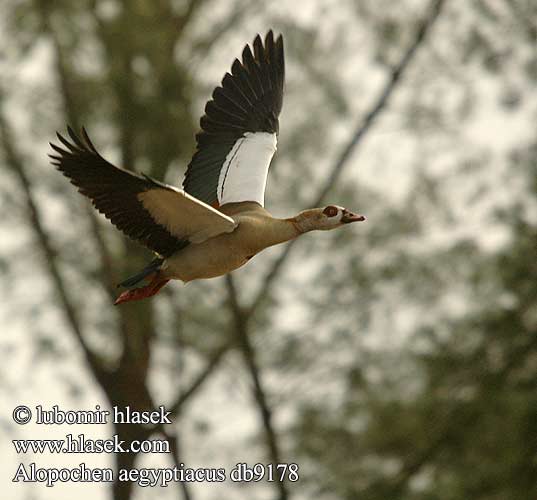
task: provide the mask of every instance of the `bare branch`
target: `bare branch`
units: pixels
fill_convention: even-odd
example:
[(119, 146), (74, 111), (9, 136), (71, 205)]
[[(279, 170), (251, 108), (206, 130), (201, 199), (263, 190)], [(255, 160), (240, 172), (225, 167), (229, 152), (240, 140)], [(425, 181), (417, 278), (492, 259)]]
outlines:
[(354, 135), (346, 146), (344, 147), (331, 170), (331, 174), (313, 202), (311, 206), (316, 206), (322, 203), (325, 197), (336, 182), (349, 158), (363, 138), (368, 132), (382, 111), (387, 107), (389, 100), (398, 86), (402, 77), (416, 53), (418, 48), (422, 45), (426, 35), (437, 18), (445, 1), (443, 0), (434, 0), (430, 6), (428, 14), (420, 25), (416, 33), (413, 41), (399, 62), (393, 69), (389, 78), (376, 101), (366, 115), (358, 124)]
[(199, 373), (186, 391), (182, 392), (176, 401), (168, 407), (174, 417), (180, 412), (183, 406), (199, 389), (215, 370), (224, 356), (224, 354), (228, 352), (233, 345), (230, 343), (225, 343), (213, 352), (204, 369)]
[[(232, 276), (228, 274), (226, 277), (226, 283), (235, 325), (235, 333), (247, 367), (253, 382), (254, 390), (254, 394), (260, 413), (262, 423), (265, 431), (265, 435), (269, 450), (270, 458), (271, 462), (275, 465), (281, 463), (281, 455), (276, 434), (272, 421), (272, 412), (268, 402), (261, 378), (260, 370), (257, 363), (254, 349), (250, 341), (248, 331), (248, 316), (241, 307), (238, 301), (238, 296)], [(286, 485), (284, 481), (276, 481), (276, 485), (279, 491), (279, 500), (285, 500), (289, 497)]]
[[(92, 16), (97, 27), (100, 40), (103, 46), (106, 63), (109, 69), (108, 76), (108, 81), (118, 105), (118, 109), (127, 110), (132, 110), (136, 101), (133, 72), (131, 64), (133, 54), (130, 45), (117, 45), (107, 23), (99, 16), (97, 10), (98, 4), (97, 0), (90, 0), (89, 5)], [(135, 153), (134, 146), (137, 133), (137, 126), (136, 121), (130, 118), (130, 114), (125, 112), (117, 115), (117, 125), (119, 132), (119, 136), (121, 159), (121, 164), (124, 168), (129, 170), (134, 168), (135, 160)], [(129, 6), (122, 0), (124, 11), (129, 12)]]
[(79, 342), (88, 363), (95, 377), (100, 381), (106, 378), (108, 374), (101, 365), (98, 358), (90, 349), (84, 338), (81, 326), (75, 308), (71, 302), (57, 262), (57, 255), (43, 226), (39, 211), (34, 201), (30, 182), (24, 169), (22, 157), (16, 149), (10, 129), (0, 108), (0, 137), (5, 154), (7, 165), (16, 177), (22, 190), (30, 224), (43, 255), (49, 275), (62, 305), (62, 311), (68, 324)]
[(179, 15), (172, 16), (172, 20), (174, 27), (178, 34), (181, 34), (185, 28), (190, 22), (200, 8), (205, 4), (207, 0), (189, 0), (184, 12)]
[[(165, 434), (165, 435), (170, 443), (172, 448), (174, 464), (179, 470), (183, 468), (180, 455), (179, 444), (177, 436), (172, 436)], [(192, 500), (192, 496), (187, 481), (180, 481), (180, 484), (184, 500)]]
[[(263, 288), (258, 294), (248, 309), (242, 308), (239, 303), (233, 279), (230, 275), (226, 276), (226, 283), (236, 326), (236, 330), (244, 356), (254, 384), (255, 397), (260, 409), (272, 460), (277, 463), (280, 455), (274, 430), (272, 424), (271, 414), (260, 379), (253, 348), (248, 337), (248, 321), (269, 293), (292, 249), (296, 240), (287, 244), (265, 277)], [(349, 143), (345, 146), (335, 162), (328, 180), (315, 197), (312, 206), (319, 205), (339, 177), (351, 154), (363, 140), (377, 118), (386, 107), (391, 96), (401, 80), (401, 78), (440, 12), (443, 4), (443, 0), (435, 0), (431, 5), (429, 14), (420, 26), (412, 43), (392, 72), (388, 81), (370, 110), (360, 122)], [(213, 371), (216, 364), (222, 356), (231, 346), (226, 344), (218, 351), (215, 363), (210, 362), (188, 392), (184, 394), (190, 396), (202, 384)], [(182, 402), (178, 400), (174, 406), (176, 412), (181, 407)], [(281, 498), (287, 498), (287, 491), (280, 491)]]
[[(177, 434), (173, 430), (172, 432), (165, 430), (164, 426), (161, 423), (155, 430), (161, 432), (169, 443), (172, 454), (174, 465), (179, 469), (183, 468), (179, 446), (179, 442)], [(184, 500), (192, 500), (192, 496), (187, 482), (180, 481), (180, 485), (182, 494)]]
[[(326, 181), (314, 198), (310, 206), (319, 206), (337, 181), (352, 154), (360, 144), (378, 118), (388, 105), (390, 98), (398, 87), (404, 74), (434, 23), (439, 15), (444, 4), (444, 0), (433, 0), (424, 19), (418, 28), (413, 41), (402, 57), (398, 64), (394, 67), (384, 87), (370, 109), (357, 125), (355, 132), (349, 141), (342, 150), (336, 160)], [(262, 288), (256, 296), (248, 310), (249, 314), (253, 314), (268, 295), (276, 279), (279, 275), (293, 248), (298, 240), (296, 239), (287, 243), (283, 251), (275, 261), (265, 277)]]
[[(64, 52), (60, 43), (57, 35), (50, 23), (50, 11), (42, 1), (36, 1), (44, 31), (51, 39), (54, 49), (56, 70), (60, 86), (64, 112), (67, 119), (67, 123), (76, 129), (79, 129), (81, 125), (78, 112), (76, 108), (72, 90), (72, 84), (69, 74)], [(111, 256), (105, 241), (102, 235), (97, 216), (95, 212), (88, 201), (84, 200), (85, 211), (90, 223), (90, 229), (100, 255), (100, 265), (99, 274), (101, 279), (101, 283), (111, 300), (115, 300), (115, 288), (116, 278)]]
[(453, 437), (453, 432), (457, 427), (469, 425), (473, 415), (465, 413), (462, 406), (456, 406), (449, 409), (436, 425), (430, 440), (427, 445), (416, 451), (407, 457), (398, 473), (389, 481), (375, 481), (360, 492), (359, 498), (373, 498), (380, 487), (389, 492), (389, 498), (399, 498), (404, 497), (405, 491), (408, 488), (410, 480), (432, 461), (442, 450), (444, 446), (452, 441)]
[(204, 59), (213, 47), (227, 34), (232, 30), (236, 31), (241, 24), (243, 20), (248, 18), (248, 17), (254, 9), (258, 14), (260, 10), (265, 8), (265, 4), (249, 0), (246, 1), (238, 0), (232, 8), (228, 16), (210, 30), (210, 37), (205, 37), (193, 44), (192, 52), (196, 54), (200, 61)]

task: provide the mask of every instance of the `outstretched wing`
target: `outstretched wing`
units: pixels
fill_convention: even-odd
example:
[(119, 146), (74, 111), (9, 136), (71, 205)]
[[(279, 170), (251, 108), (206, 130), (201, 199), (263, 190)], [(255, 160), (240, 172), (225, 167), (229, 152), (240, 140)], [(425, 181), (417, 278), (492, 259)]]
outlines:
[(166, 257), (190, 243), (197, 243), (221, 233), (233, 231), (237, 224), (234, 220), (202, 202), (194, 198), (183, 191), (145, 176), (141, 177), (111, 164), (98, 153), (84, 129), (82, 129), (83, 139), (79, 138), (69, 127), (68, 132), (72, 142), (57, 134), (59, 140), (66, 149), (50, 143), (56, 154), (50, 156), (54, 165), (78, 188), (79, 192), (90, 198), (97, 210), (102, 213), (119, 229), (132, 239), (137, 240), (150, 249)]
[(284, 55), (283, 40), (281, 35), (274, 41), (273, 31), (269, 31), (263, 43), (258, 34), (253, 43), (253, 53), (248, 45), (243, 49), (242, 62), (235, 58), (230, 73), (226, 73), (220, 86), (215, 89), (205, 108), (205, 114), (200, 121), (201, 130), (197, 135), (197, 149), (187, 170), (183, 184), (185, 191), (210, 205), (218, 206), (233, 202), (254, 201), (264, 206), (264, 194), (269, 165), (276, 148), (279, 126), (278, 117), (282, 107), (284, 79)]

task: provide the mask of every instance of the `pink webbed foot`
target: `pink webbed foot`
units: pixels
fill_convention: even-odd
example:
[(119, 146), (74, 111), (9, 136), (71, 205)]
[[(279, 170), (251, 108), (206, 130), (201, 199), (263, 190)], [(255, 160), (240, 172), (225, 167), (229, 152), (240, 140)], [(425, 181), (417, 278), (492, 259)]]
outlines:
[(142, 287), (127, 290), (119, 295), (119, 297), (115, 300), (114, 305), (118, 305), (125, 302), (140, 300), (146, 298), (150, 297), (158, 293), (160, 290), (169, 280), (160, 278), (156, 275), (151, 282), (147, 285)]

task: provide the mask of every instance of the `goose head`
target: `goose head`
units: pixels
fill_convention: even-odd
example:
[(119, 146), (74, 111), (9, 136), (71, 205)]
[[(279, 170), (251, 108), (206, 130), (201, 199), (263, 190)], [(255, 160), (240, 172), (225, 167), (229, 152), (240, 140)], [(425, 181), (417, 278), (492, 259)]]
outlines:
[(352, 212), (343, 207), (335, 205), (329, 205), (322, 208), (316, 208), (303, 211), (298, 214), (294, 221), (300, 232), (306, 232), (314, 230), (331, 230), (353, 222), (365, 221), (366, 217)]

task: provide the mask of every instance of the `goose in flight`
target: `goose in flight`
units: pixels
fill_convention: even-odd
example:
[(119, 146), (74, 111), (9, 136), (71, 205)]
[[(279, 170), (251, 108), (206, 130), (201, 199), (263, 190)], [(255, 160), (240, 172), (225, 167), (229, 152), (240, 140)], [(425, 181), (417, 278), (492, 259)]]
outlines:
[[(264, 194), (269, 164), (276, 150), (279, 123), (278, 119), (282, 106), (284, 82), (284, 51), (282, 35), (276, 39), (270, 30), (263, 41), (258, 34), (251, 45), (244, 48), (241, 61), (236, 59), (207, 104), (200, 122), (201, 130), (196, 136), (197, 148), (187, 169), (182, 190), (159, 181), (113, 166), (98, 153), (83, 127), (80, 137), (68, 126), (69, 140), (57, 133), (61, 146), (53, 144), (52, 164), (70, 180), (116, 228), (156, 253), (156, 257), (144, 270), (119, 284), (126, 289), (116, 300), (115, 304), (141, 299), (155, 295), (169, 280), (178, 279), (184, 282), (221, 276), (246, 264), (250, 258), (266, 248), (295, 238), (311, 230), (331, 230), (366, 218), (337, 205), (306, 210), (293, 217), (284, 219), (274, 218), (264, 207)], [(138, 285), (144, 280), (149, 280), (149, 284)]]

